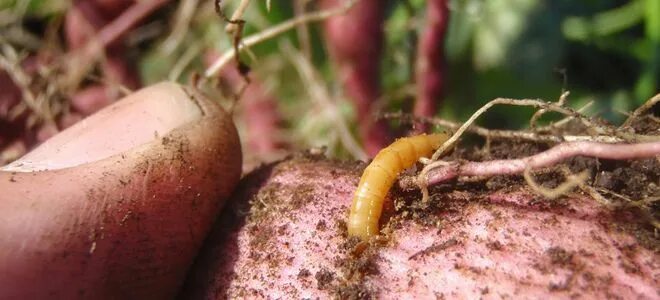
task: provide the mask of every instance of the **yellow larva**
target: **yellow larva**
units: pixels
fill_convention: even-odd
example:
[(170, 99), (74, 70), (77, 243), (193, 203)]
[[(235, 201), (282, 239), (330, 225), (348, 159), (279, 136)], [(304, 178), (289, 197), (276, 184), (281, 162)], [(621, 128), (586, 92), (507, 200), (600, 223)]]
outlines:
[(401, 138), (380, 151), (364, 171), (354, 195), (348, 222), (348, 230), (349, 236), (356, 236), (364, 240), (379, 233), (379, 222), (385, 197), (400, 172), (410, 167), (421, 157), (429, 157), (448, 137), (444, 134), (430, 134)]

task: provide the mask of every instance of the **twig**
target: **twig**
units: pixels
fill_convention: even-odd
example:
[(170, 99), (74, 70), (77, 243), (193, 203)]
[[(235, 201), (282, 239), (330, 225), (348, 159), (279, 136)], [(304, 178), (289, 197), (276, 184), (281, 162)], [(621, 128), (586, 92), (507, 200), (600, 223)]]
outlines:
[[(547, 109), (540, 109), (531, 116), (529, 123), (531, 128), (535, 128), (536, 127), (536, 123), (539, 118), (546, 113), (547, 113)], [(564, 106), (566, 102), (567, 98), (570, 93), (569, 91), (564, 91), (561, 95), (558, 101), (557, 100), (557, 105), (562, 106)]]
[[(554, 122), (545, 126), (535, 128), (534, 127), (535, 131), (540, 132), (551, 131), (555, 129), (559, 128), (565, 125), (571, 121), (574, 120), (574, 116), (566, 116), (564, 118)], [(575, 111), (581, 114), (584, 114), (586, 110), (594, 104), (594, 100), (591, 100), (584, 105)]]
[(594, 199), (600, 203), (605, 206), (611, 206), (611, 201), (610, 201), (606, 198), (593, 187), (587, 184), (583, 183), (579, 185), (581, 189)]
[(552, 103), (545, 102), (541, 100), (533, 99), (520, 99), (498, 98), (489, 102), (478, 110), (460, 127), (452, 137), (434, 153), (431, 159), (435, 161), (451, 147), (452, 147), (460, 137), (474, 122), (479, 116), (495, 105), (502, 104), (517, 106), (530, 106), (544, 109), (560, 113), (580, 119), (587, 127), (594, 130), (599, 134), (606, 134), (612, 131), (595, 124), (590, 120), (577, 112), (571, 109)]
[[(387, 119), (403, 119), (410, 123), (424, 122), (457, 130), (462, 124), (436, 117), (432, 118), (419, 116), (414, 116), (400, 112), (393, 113), (386, 113), (382, 116)], [(564, 125), (575, 118), (572, 116), (568, 116), (562, 119), (545, 126), (535, 128), (533, 132), (537, 133), (551, 131)], [(399, 98), (414, 95), (414, 86), (407, 86), (402, 89), (395, 91), (395, 94), (390, 93), (390, 98)], [(492, 132), (499, 130), (486, 129), (477, 125), (473, 125), (468, 128), (468, 131), (482, 135), (486, 135), (485, 131)], [(578, 113), (584, 113), (589, 107), (593, 105), (594, 101), (590, 101), (575, 111)], [(623, 140), (613, 137), (617, 141), (621, 141)], [(511, 131), (515, 133), (519, 131)], [(570, 142), (570, 139), (565, 140)]]
[[(250, 47), (256, 44), (281, 34), (301, 24), (312, 22), (321, 21), (333, 16), (345, 13), (347, 11), (356, 3), (356, 0), (351, 0), (341, 7), (311, 13), (291, 19), (245, 38), (242, 41), (238, 48), (239, 51), (246, 47)], [(227, 50), (227, 51), (214, 62), (205, 72), (204, 77), (212, 77), (221, 69), (237, 54), (235, 49)]]
[(524, 169), (523, 175), (527, 184), (531, 187), (533, 191), (549, 199), (555, 199), (567, 193), (577, 186), (583, 184), (588, 177), (588, 171), (584, 171), (577, 175), (569, 174), (566, 176), (566, 180), (558, 186), (554, 188), (550, 189), (544, 187), (536, 182), (534, 179), (530, 169)]
[(103, 49), (115, 41), (141, 21), (144, 18), (155, 10), (168, 2), (167, 0), (146, 0), (144, 1), (138, 1), (110, 23), (101, 29), (94, 38), (90, 39), (84, 47), (79, 50), (69, 54), (69, 59), (65, 60), (67, 65), (67, 69), (71, 70), (64, 79), (64, 86), (71, 89), (75, 88), (85, 75), (93, 66), (98, 57), (103, 54)]
[[(518, 139), (539, 142), (551, 142), (558, 143), (563, 142), (590, 141), (608, 143), (612, 143), (623, 142), (624, 140), (620, 138), (612, 136), (604, 135), (593, 136), (589, 135), (557, 135), (543, 134), (535, 131), (517, 130), (504, 130), (490, 129), (473, 124), (466, 131), (488, 138)], [(405, 120), (412, 122), (423, 122), (448, 128), (452, 130), (456, 130), (460, 128), (462, 124), (436, 117), (416, 117), (399, 112), (395, 113), (385, 113), (382, 118)]]
[(35, 51), (39, 49), (43, 43), (43, 39), (42, 38), (27, 30), (23, 27), (14, 25), (6, 28), (0, 28), (0, 34), (2, 43), (7, 42), (13, 45), (15, 45), (28, 50)]
[[(239, 20), (244, 14), (247, 8), (250, 3), (250, 0), (240, 0), (238, 6), (231, 16), (231, 20)], [(238, 25), (235, 23), (230, 23), (225, 27), (225, 31), (229, 33), (233, 33), (234, 31), (238, 29)]]
[[(602, 205), (607, 207), (611, 207), (611, 201), (603, 196), (594, 188), (586, 183), (586, 179), (577, 183), (580, 189), (588, 194)], [(568, 177), (572, 175), (570, 169), (566, 165), (562, 165), (560, 169), (564, 175), (564, 176)]]
[(657, 94), (647, 101), (641, 106), (636, 109), (626, 120), (621, 126), (621, 128), (625, 127), (629, 127), (633, 121), (645, 112), (650, 109), (654, 106), (659, 102), (660, 102), (660, 93), (658, 94)]
[(327, 91), (323, 86), (322, 82), (319, 77), (303, 54), (294, 49), (289, 43), (282, 43), (283, 51), (296, 68), (302, 80), (305, 81), (305, 85), (308, 89), (313, 99), (319, 102), (326, 111), (328, 111), (335, 125), (342, 143), (346, 149), (354, 157), (363, 161), (367, 159), (367, 155), (354, 138), (349, 129), (346, 121), (342, 116), (336, 106), (332, 101), (330, 96)]
[[(553, 165), (563, 160), (576, 156), (586, 156), (604, 159), (622, 160), (654, 157), (660, 155), (660, 142), (629, 144), (612, 144), (592, 142), (566, 142), (558, 145), (543, 152), (527, 157), (516, 159), (495, 160), (482, 162), (454, 162), (436, 161), (426, 166), (430, 168), (427, 176), (421, 178), (429, 185), (441, 183), (460, 176), (486, 176), (519, 174), (528, 169), (532, 170)], [(417, 184), (417, 179), (402, 179), (401, 185), (407, 188)]]
[(168, 55), (172, 53), (175, 49), (177, 49), (189, 28), (190, 22), (194, 14), (200, 0), (185, 0), (180, 2), (174, 19), (174, 23), (172, 31), (161, 45), (159, 50)]
[(146, 1), (138, 1), (110, 23), (102, 28), (98, 33), (95, 39), (89, 41), (87, 47), (95, 49), (106, 47), (127, 32), (136, 25), (144, 18), (157, 9), (168, 2), (168, 0), (150, 0)]
[(602, 198), (599, 192), (601, 192), (609, 194), (624, 201), (623, 205), (616, 205), (618, 206), (639, 208), (643, 216), (648, 220), (650, 224), (654, 226), (656, 230), (660, 229), (660, 223), (651, 211), (650, 206), (656, 201), (660, 200), (660, 197), (651, 197), (638, 200), (634, 200), (622, 195), (607, 189), (596, 189), (592, 187), (587, 187)]
[(14, 48), (6, 44), (1, 46), (0, 57), (0, 69), (6, 70), (6, 73), (19, 88), (21, 91), (21, 95), (22, 103), (28, 108), (41, 120), (48, 122), (53, 122), (54, 117), (51, 112), (48, 102), (42, 100), (47, 100), (34, 94), (30, 88), (32, 81), (31, 76), (26, 73), (20, 65), (21, 58)]
[(607, 189), (601, 188), (596, 189), (596, 190), (601, 192), (606, 193), (621, 199), (625, 201), (627, 206), (628, 205), (641, 208), (645, 206), (647, 206), (647, 207), (660, 200), (660, 196), (644, 198), (639, 200), (634, 200), (620, 194)]
[(200, 54), (202, 50), (201, 44), (194, 44), (189, 46), (186, 50), (180, 57), (174, 65), (171, 70), (168, 77), (169, 81), (177, 81), (185, 69), (190, 63), (194, 58)]
[[(306, 24), (299, 24), (296, 30), (298, 38), (298, 41), (302, 50), (302, 51), (307, 58), (311, 58), (312, 52), (310, 36), (309, 29)], [(296, 16), (304, 15), (306, 11), (306, 6), (307, 0), (294, 0), (293, 7), (294, 5), (294, 12)]]
[[(246, 21), (242, 19), (238, 18), (229, 18), (226, 16), (222, 7), (222, 0), (215, 0), (215, 9), (218, 16), (224, 21), (234, 26), (230, 32), (228, 26), (227, 29), (228, 33), (232, 34), (232, 38), (233, 40), (232, 45), (233, 49), (237, 54), (239, 51), (239, 47), (242, 43), (243, 35), (243, 31)], [(235, 58), (235, 62), (238, 70), (241, 75), (246, 83), (250, 82), (248, 75), (250, 69), (248, 65), (242, 62), (242, 61), (238, 55)], [(241, 15), (247, 6), (248, 2), (244, 1), (241, 4), (242, 8), (239, 8), (235, 15)], [(248, 53), (251, 54), (251, 53), (248, 47)], [(239, 95), (239, 99), (242, 93), (242, 91)]]

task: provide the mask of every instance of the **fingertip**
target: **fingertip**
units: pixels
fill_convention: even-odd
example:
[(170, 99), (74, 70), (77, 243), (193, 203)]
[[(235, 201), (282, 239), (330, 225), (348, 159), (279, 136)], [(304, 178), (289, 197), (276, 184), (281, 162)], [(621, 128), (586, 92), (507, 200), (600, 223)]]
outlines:
[[(196, 92), (172, 83), (161, 83), (149, 88), (158, 91), (140, 91), (113, 105), (59, 134), (42, 146), (40, 152), (26, 156), (33, 162), (30, 168), (0, 170), (0, 245), (0, 287), (0, 297), (36, 298), (49, 297), (73, 298), (77, 297), (166, 298), (174, 296), (218, 212), (240, 177), (242, 157), (238, 136), (230, 116), (211, 100)], [(119, 134), (128, 135), (120, 145), (115, 145)], [(173, 98), (184, 94), (186, 103)]]

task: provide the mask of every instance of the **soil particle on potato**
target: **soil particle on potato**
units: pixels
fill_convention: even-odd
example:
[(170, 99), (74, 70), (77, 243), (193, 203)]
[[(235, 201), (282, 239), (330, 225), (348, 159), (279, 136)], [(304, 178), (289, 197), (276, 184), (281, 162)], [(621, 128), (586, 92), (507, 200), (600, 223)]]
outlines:
[(635, 274), (642, 275), (641, 267), (635, 262), (636, 253), (637, 253), (636, 245), (632, 244), (623, 245), (618, 247), (621, 253), (621, 257), (619, 257), (620, 262), (620, 266), (624, 269), (624, 271), (630, 274)]
[[(660, 255), (660, 237), (656, 232), (654, 227), (648, 221), (650, 217), (648, 212), (643, 211), (638, 208), (633, 207), (631, 208), (621, 208), (617, 209), (612, 212), (612, 221), (601, 225), (613, 232), (621, 232), (629, 234), (635, 238), (639, 246), (643, 247)], [(657, 214), (658, 210), (656, 209), (653, 213)]]
[(340, 269), (341, 279), (333, 286), (332, 291), (335, 298), (342, 299), (373, 299), (376, 289), (366, 286), (363, 279), (368, 276), (375, 276), (379, 274), (376, 262), (379, 252), (378, 248), (383, 246), (386, 240), (373, 240), (369, 242), (364, 242), (356, 237), (346, 237), (340, 247), (341, 253), (335, 257), (335, 265)]
[(350, 237), (345, 239), (340, 248), (344, 254), (337, 257), (336, 264), (342, 271), (347, 278), (361, 278), (367, 275), (379, 274), (374, 260), (377, 253), (377, 249), (380, 245), (374, 242), (364, 242), (356, 237)]
[(373, 275), (377, 275), (379, 272), (375, 261), (377, 253), (376, 247), (370, 247), (365, 250), (359, 255), (351, 258), (343, 264), (343, 272), (351, 277), (360, 278), (366, 276)]
[[(282, 220), (296, 220), (300, 210), (324, 198), (324, 190), (334, 190), (336, 183), (324, 178), (358, 178), (364, 166), (350, 162), (341, 162), (330, 160), (321, 156), (303, 153), (293, 155), (281, 161), (259, 167), (243, 179), (237, 190), (241, 191), (234, 197), (241, 200), (230, 202), (219, 219), (229, 226), (221, 230), (229, 233), (239, 227), (247, 231), (249, 249), (247, 265), (249, 269), (265, 269), (270, 278), (281, 278), (282, 274), (277, 274), (277, 269), (286, 266), (291, 266), (294, 260), (288, 253), (289, 246), (280, 244), (280, 240), (289, 240), (297, 233), (287, 225), (282, 225)], [(359, 284), (347, 282), (342, 274), (336, 271), (337, 268), (302, 266), (295, 277), (306, 286), (310, 284), (333, 295), (346, 294), (364, 295), (367, 289), (361, 289)], [(317, 221), (313, 232), (324, 232), (341, 230), (341, 223), (326, 219)], [(239, 281), (243, 276), (234, 274), (235, 282), (234, 292), (251, 289), (249, 283)], [(347, 257), (352, 257), (346, 247), (338, 253), (337, 262)], [(317, 251), (320, 244), (312, 241), (303, 246), (309, 251)], [(330, 215), (344, 215), (332, 211)], [(361, 270), (367, 267), (356, 267)]]
[(563, 266), (567, 266), (572, 263), (573, 259), (573, 253), (566, 250), (560, 247), (552, 247), (547, 250), (546, 249), (546, 254), (549, 256), (551, 264), (556, 265)]
[[(352, 174), (359, 178), (366, 165), (365, 163), (361, 162), (328, 159), (324, 154), (314, 154), (308, 151), (304, 151), (302, 152), (297, 152), (288, 156), (281, 160), (256, 169), (256, 170), (251, 173), (260, 173), (270, 166), (270, 172), (272, 176), (292, 171), (299, 173), (301, 166), (307, 164), (311, 166), (315, 166), (314, 170), (324, 169), (324, 165), (328, 168), (328, 173), (331, 177), (335, 178), (342, 175)], [(310, 172), (306, 175), (310, 175), (314, 178), (320, 177), (320, 174), (314, 172)], [(337, 171), (341, 169), (341, 173)]]
[(334, 279), (334, 273), (330, 271), (325, 268), (321, 268), (314, 276), (317, 282), (317, 287), (322, 290), (325, 290), (331, 287), (332, 287)]
[(367, 288), (361, 284), (349, 284), (338, 288), (335, 290), (336, 294), (336, 298), (341, 299), (354, 300), (358, 300), (377, 299), (374, 295), (372, 290)]
[(572, 275), (567, 278), (564, 279), (564, 281), (558, 282), (552, 282), (548, 284), (548, 290), (552, 292), (553, 291), (566, 291), (570, 290), (571, 285), (570, 285), (574, 277)]
[(256, 222), (263, 221), (270, 218), (280, 218), (284, 216), (290, 216), (290, 212), (294, 211), (303, 206), (314, 199), (314, 186), (302, 184), (293, 188), (287, 187), (279, 183), (273, 183), (260, 190), (250, 202), (251, 204), (250, 219)]
[(504, 245), (499, 241), (495, 240), (487, 243), (487, 247), (493, 251), (500, 251), (504, 250)]
[(320, 220), (316, 225), (316, 230), (320, 231), (324, 231), (328, 228), (327, 227), (325, 220)]
[(448, 240), (440, 243), (434, 244), (414, 254), (407, 259), (410, 260), (414, 260), (422, 258), (425, 256), (430, 254), (436, 252), (442, 251), (451, 247), (462, 244), (457, 240), (458, 239), (452, 238)]

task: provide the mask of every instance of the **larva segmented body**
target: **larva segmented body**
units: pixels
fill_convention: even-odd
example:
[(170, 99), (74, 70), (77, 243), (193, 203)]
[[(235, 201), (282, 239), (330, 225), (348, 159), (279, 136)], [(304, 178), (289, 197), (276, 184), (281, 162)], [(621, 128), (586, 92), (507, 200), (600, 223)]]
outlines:
[(400, 172), (412, 166), (419, 158), (430, 156), (434, 150), (447, 140), (447, 134), (431, 134), (429, 135), (421, 135), (399, 139), (379, 152), (364, 171), (354, 195), (348, 222), (348, 232), (350, 236), (357, 236), (364, 240), (379, 233), (379, 221), (382, 211), (384, 200), (390, 188)]

